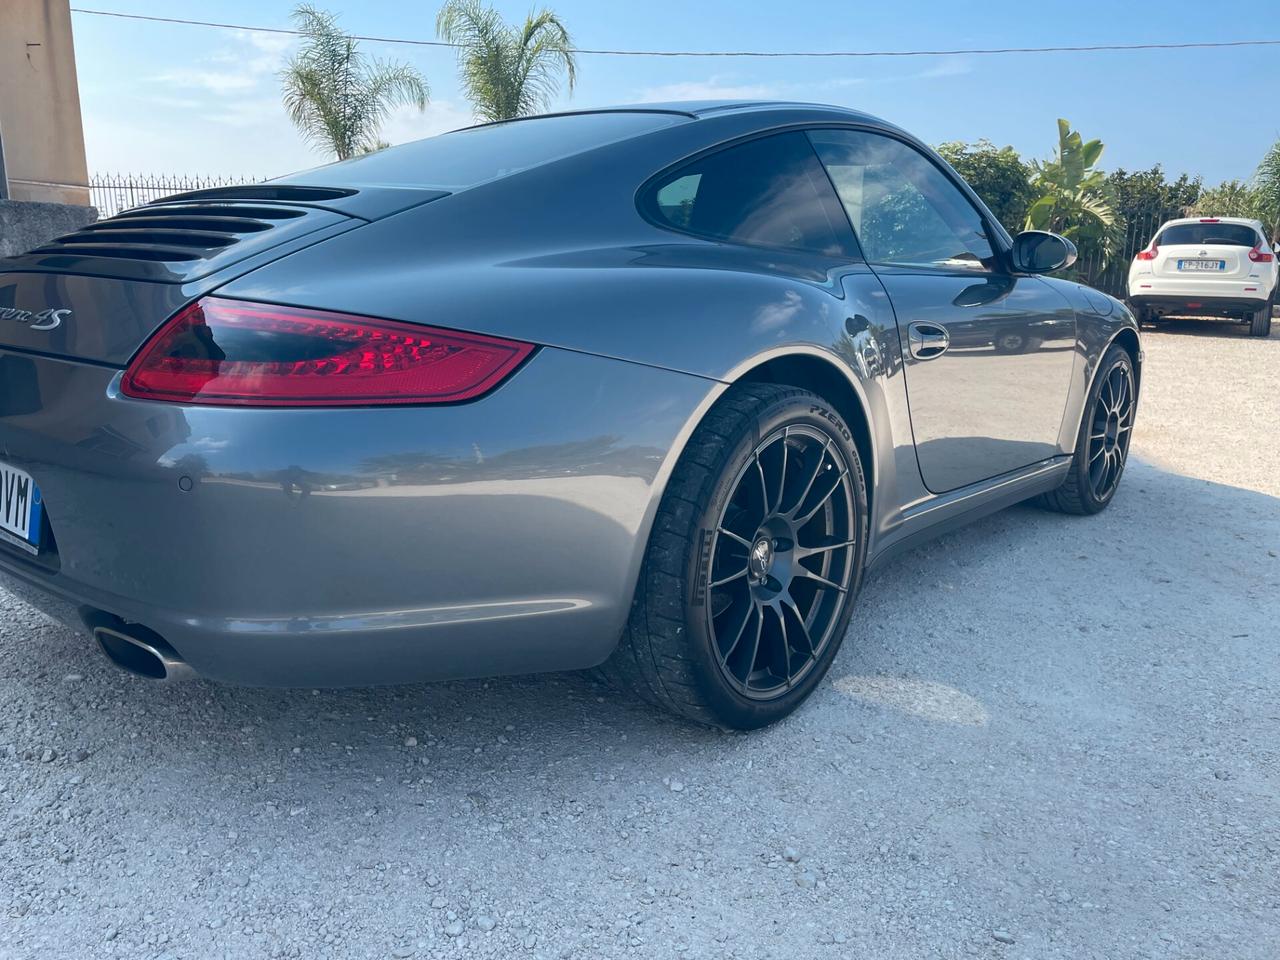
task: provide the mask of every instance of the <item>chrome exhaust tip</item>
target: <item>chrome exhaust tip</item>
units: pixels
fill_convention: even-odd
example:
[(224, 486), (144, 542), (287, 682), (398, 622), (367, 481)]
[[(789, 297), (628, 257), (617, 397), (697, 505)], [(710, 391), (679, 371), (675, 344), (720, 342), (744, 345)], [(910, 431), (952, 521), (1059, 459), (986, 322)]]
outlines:
[(195, 678), (195, 673), (192, 669), (171, 646), (154, 634), (141, 628), (134, 632), (126, 632), (130, 627), (120, 629), (98, 626), (93, 629), (93, 635), (103, 653), (117, 666), (134, 675), (158, 681), (175, 681)]

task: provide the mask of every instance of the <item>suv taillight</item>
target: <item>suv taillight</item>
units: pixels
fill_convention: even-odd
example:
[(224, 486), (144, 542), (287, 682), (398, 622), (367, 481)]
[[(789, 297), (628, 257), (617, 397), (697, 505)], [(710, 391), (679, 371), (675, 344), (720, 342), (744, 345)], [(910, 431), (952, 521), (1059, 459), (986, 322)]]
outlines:
[(1262, 244), (1260, 243), (1249, 251), (1248, 257), (1252, 262), (1259, 263), (1270, 263), (1273, 259), (1273, 253), (1262, 250)]
[(535, 350), (532, 344), (390, 320), (208, 297), (188, 306), (168, 321), (132, 360), (122, 380), (121, 392), (132, 398), (194, 404), (277, 407), (393, 405), (461, 402), (482, 396), (509, 376)]
[(1136, 259), (1142, 261), (1152, 261), (1157, 257), (1158, 249), (1154, 244), (1148, 249), (1139, 251), (1136, 255)]

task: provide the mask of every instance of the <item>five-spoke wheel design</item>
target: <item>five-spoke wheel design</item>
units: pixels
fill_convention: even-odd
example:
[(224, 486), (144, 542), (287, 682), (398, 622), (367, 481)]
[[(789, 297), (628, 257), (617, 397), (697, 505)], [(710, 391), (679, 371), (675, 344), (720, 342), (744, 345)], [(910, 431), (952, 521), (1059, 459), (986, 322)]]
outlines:
[(768, 699), (785, 694), (808, 674), (832, 639), (855, 568), (859, 530), (850, 465), (835, 440), (813, 425), (790, 425), (764, 438), (738, 473), (714, 531), (710, 553), (708, 627), (722, 674), (733, 688), (750, 699)]
[(1091, 491), (1098, 501), (1107, 501), (1118, 486), (1124, 467), (1135, 415), (1135, 395), (1132, 373), (1128, 363), (1117, 363), (1107, 373), (1096, 398), (1090, 421), (1088, 445), (1088, 479)]

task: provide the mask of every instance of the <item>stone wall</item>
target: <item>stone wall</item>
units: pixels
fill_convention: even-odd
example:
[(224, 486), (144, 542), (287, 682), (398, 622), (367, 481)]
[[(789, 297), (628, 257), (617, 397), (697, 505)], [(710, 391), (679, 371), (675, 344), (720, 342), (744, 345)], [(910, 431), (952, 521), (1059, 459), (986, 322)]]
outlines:
[(16, 256), (59, 236), (73, 232), (98, 218), (94, 207), (53, 203), (0, 200), (0, 257)]

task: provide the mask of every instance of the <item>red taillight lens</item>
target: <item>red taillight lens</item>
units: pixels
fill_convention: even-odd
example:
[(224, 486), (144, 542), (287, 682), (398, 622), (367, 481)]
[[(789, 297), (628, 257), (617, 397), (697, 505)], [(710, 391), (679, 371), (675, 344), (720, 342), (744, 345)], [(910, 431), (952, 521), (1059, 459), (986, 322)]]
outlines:
[(513, 372), (535, 349), (530, 344), (406, 323), (314, 310), (205, 297), (170, 319), (136, 356), (123, 377), (121, 392), (132, 398), (196, 404), (254, 406), (334, 406), (444, 403), (471, 400), (489, 391)]
[(1260, 244), (1250, 250), (1248, 256), (1251, 261), (1257, 263), (1270, 263), (1273, 259), (1273, 254), (1262, 250)]
[(1217, 218), (1201, 218), (1198, 222), (1205, 223), (1219, 223), (1221, 219)]
[(1153, 261), (1156, 257), (1159, 249), (1153, 245), (1150, 249), (1142, 250), (1136, 254), (1136, 259), (1142, 261)]

